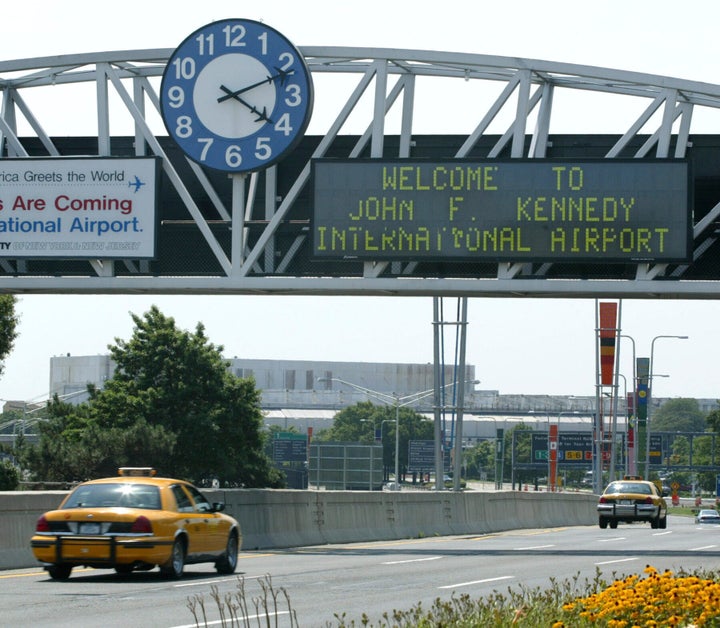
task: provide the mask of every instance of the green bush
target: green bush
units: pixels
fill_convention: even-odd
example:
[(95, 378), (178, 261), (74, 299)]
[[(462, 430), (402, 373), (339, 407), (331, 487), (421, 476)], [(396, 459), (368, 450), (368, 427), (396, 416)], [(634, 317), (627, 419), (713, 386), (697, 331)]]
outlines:
[(17, 489), (19, 482), (19, 473), (16, 467), (12, 463), (7, 460), (0, 461), (0, 491), (13, 491)]

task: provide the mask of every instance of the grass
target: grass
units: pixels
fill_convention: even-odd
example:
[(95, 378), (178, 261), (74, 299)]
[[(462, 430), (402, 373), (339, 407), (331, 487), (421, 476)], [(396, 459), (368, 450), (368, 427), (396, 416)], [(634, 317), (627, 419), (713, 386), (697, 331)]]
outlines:
[(699, 508), (694, 507), (674, 506), (668, 506), (668, 515), (677, 515), (681, 516), (694, 517)]
[[(326, 628), (475, 628), (479, 627), (506, 628), (655, 628), (670, 626), (686, 628), (720, 627), (720, 573), (712, 571), (680, 572), (660, 572), (648, 565), (641, 575), (634, 574), (606, 582), (598, 569), (593, 579), (581, 580), (578, 574), (572, 579), (560, 581), (551, 578), (548, 588), (510, 588), (505, 592), (495, 592), (482, 598), (453, 594), (450, 599), (436, 599), (427, 609), (420, 603), (408, 610), (395, 610), (384, 613), (381, 620), (373, 623), (366, 614), (357, 619), (346, 618), (345, 613), (334, 615), (334, 622), (326, 622)], [(266, 576), (261, 582), (261, 595), (248, 600), (243, 578), (239, 577), (236, 591), (221, 596), (214, 585), (210, 597), (224, 627), (278, 626), (279, 615), (288, 615), (290, 627), (300, 627), (285, 588), (274, 590), (270, 577)], [(198, 627), (210, 625), (203, 595), (188, 597), (188, 605)], [(211, 625), (219, 625), (215, 619)]]
[[(248, 628), (252, 625), (278, 626), (278, 616), (287, 614), (289, 618), (289, 627), (298, 627), (296, 612), (292, 609), (287, 591), (282, 587), (276, 590), (273, 586), (271, 576), (267, 575), (259, 580), (261, 595), (254, 597), (248, 597), (245, 588), (245, 581), (243, 577), (238, 577), (235, 591), (220, 595), (217, 585), (211, 586), (211, 599), (219, 614), (221, 627), (243, 627)], [(203, 595), (197, 594), (187, 598), (187, 606), (194, 618), (196, 626), (219, 625), (215, 619), (209, 624), (205, 599)]]

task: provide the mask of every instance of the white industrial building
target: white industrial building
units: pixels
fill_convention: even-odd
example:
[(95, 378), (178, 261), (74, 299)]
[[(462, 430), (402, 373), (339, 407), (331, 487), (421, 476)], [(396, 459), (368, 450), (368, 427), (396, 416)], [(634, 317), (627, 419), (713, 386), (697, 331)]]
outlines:
[[(364, 363), (230, 358), (228, 362), (232, 373), (241, 377), (253, 377), (262, 394), (262, 404), (266, 424), (305, 433), (311, 428), (316, 432), (330, 427), (338, 411), (362, 401), (382, 403), (379, 399), (336, 380), (343, 380), (384, 396), (384, 401), (392, 406), (394, 395), (408, 398), (433, 389), (433, 364)], [(545, 432), (551, 423), (559, 423), (563, 431), (589, 431), (593, 429), (596, 401), (594, 396), (530, 395), (504, 395), (494, 390), (484, 390), (476, 384), (466, 384), (463, 411), (463, 441), (468, 444), (484, 439), (495, 438), (498, 427), (508, 431), (520, 423)], [(56, 395), (69, 403), (80, 403), (88, 399), (87, 388), (89, 383), (101, 389), (117, 368), (109, 355), (75, 356), (68, 354), (50, 358), (50, 396)], [(453, 392), (454, 367), (443, 368), (443, 383), (447, 384), (440, 410), (444, 428), (451, 433), (459, 412)], [(25, 418), (43, 408), (44, 402), (7, 401), (3, 410), (20, 410)], [(408, 406), (432, 419), (434, 415), (434, 394), (430, 393)], [(708, 413), (718, 408), (717, 399), (700, 399), (701, 411)], [(624, 407), (620, 401), (617, 419), (618, 431), (625, 432)], [(475, 381), (475, 365), (465, 365), (465, 382)], [(666, 399), (652, 398), (653, 408), (659, 407)], [(7, 437), (0, 433), (0, 440), (13, 438), (9, 431)], [(605, 422), (612, 419), (604, 408)]]
[[(266, 414), (266, 423), (305, 432), (310, 427), (317, 430), (329, 427), (336, 413), (343, 408), (361, 401), (382, 401), (337, 380), (342, 380), (384, 395), (404, 397), (433, 389), (434, 373), (433, 364), (413, 364), (254, 359), (234, 358), (228, 359), (230, 370), (239, 377), (253, 377), (262, 394), (262, 404)], [(591, 430), (596, 400), (594, 396), (522, 395), (502, 395), (497, 391), (480, 389), (477, 384), (466, 384), (463, 412), (464, 437), (469, 440), (492, 437), (497, 428), (509, 429), (520, 422), (546, 429), (548, 423), (558, 421), (568, 430)], [(109, 355), (81, 356), (62, 355), (50, 358), (50, 393), (73, 402), (83, 401), (88, 383), (101, 388), (112, 375), (116, 367)], [(457, 411), (452, 382), (462, 378), (454, 376), (455, 367), (445, 366), (442, 371), (445, 394), (442, 413), (446, 420), (453, 421)], [(431, 393), (410, 406), (432, 417), (434, 399)], [(709, 412), (717, 407), (717, 400), (700, 400), (701, 410)], [(464, 381), (475, 382), (475, 365), (466, 365)], [(659, 406), (665, 399), (653, 399)], [(620, 426), (625, 423), (620, 415)]]

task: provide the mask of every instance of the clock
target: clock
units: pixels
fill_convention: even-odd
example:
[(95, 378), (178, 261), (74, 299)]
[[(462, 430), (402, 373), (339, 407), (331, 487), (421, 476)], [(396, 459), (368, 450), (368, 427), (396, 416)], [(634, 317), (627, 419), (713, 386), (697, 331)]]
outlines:
[(245, 19), (227, 19), (205, 25), (189, 35), (171, 55), (162, 76), (160, 102), (162, 119), (172, 139), (189, 158), (203, 166), (230, 173), (244, 173), (262, 170), (277, 162), (295, 147), (304, 134), (312, 114), (313, 90), (311, 74), (301, 53), (284, 35), (262, 23)]

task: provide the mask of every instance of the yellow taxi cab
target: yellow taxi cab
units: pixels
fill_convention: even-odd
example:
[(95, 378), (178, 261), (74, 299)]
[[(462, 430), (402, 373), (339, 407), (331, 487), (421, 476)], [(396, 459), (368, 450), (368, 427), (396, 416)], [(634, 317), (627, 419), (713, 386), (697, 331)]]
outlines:
[(142, 467), (119, 468), (119, 476), (85, 482), (74, 488), (55, 510), (44, 513), (38, 520), (35, 533), (31, 540), (31, 548), (36, 559), (42, 563), (52, 579), (68, 579), (74, 566), (115, 569), (121, 575), (136, 570), (149, 570), (159, 565), (161, 574), (170, 578), (181, 578), (186, 564), (213, 562), (219, 573), (230, 574), (235, 571), (242, 538), (239, 523), (223, 512), (224, 503), (210, 503), (196, 487), (182, 480), (156, 477), (154, 469)]
[(610, 482), (599, 499), (597, 507), (600, 528), (616, 528), (619, 522), (633, 522), (640, 521), (649, 522), (652, 528), (667, 528), (667, 504), (662, 495), (661, 489), (653, 482), (644, 480), (638, 476), (626, 476), (621, 480)]

